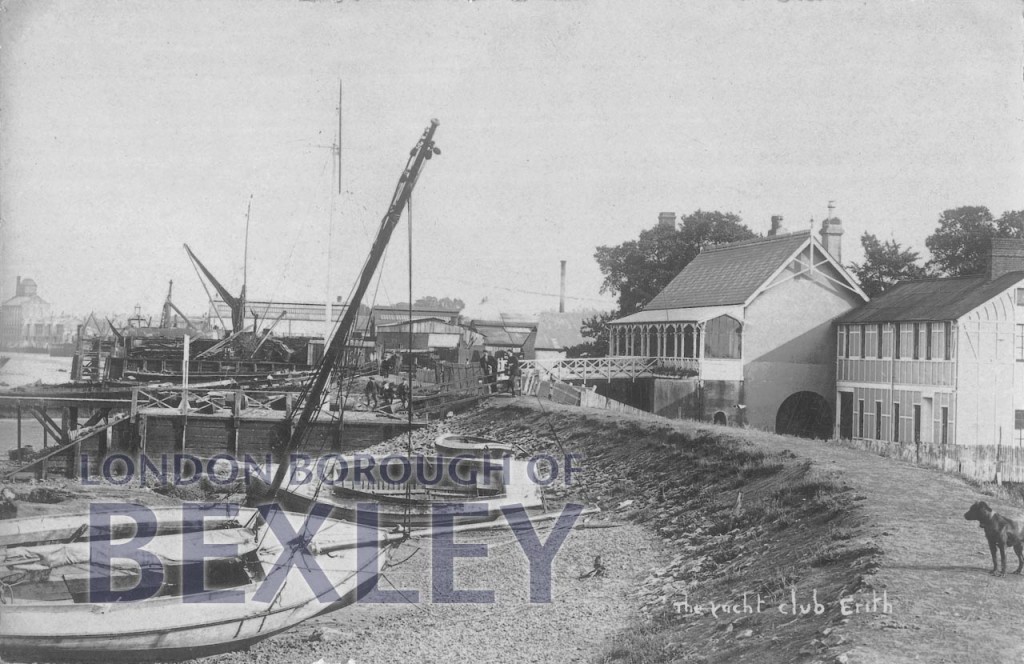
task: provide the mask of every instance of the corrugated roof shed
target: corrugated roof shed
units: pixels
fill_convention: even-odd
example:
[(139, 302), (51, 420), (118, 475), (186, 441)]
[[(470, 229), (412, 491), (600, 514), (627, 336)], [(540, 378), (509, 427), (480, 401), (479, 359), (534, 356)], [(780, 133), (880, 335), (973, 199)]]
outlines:
[(594, 341), (593, 339), (582, 335), (581, 330), (583, 320), (594, 315), (594, 312), (546, 312), (539, 315), (536, 340), (533, 348), (548, 350), (562, 350), (569, 347)]
[(1010, 272), (990, 282), (985, 275), (950, 278), (940, 278), (901, 282), (884, 294), (842, 317), (840, 323), (859, 323), (901, 321), (933, 321), (956, 320), (1015, 284), (1024, 279), (1024, 272)]
[(474, 324), (474, 330), (483, 336), (485, 345), (494, 346), (510, 346), (519, 347), (523, 345), (532, 331), (532, 328), (520, 327), (496, 326)]
[(646, 306), (644, 310), (700, 307), (742, 304), (792, 255), (809, 239), (810, 231), (803, 231), (784, 235), (733, 243), (721, 247), (704, 250), (692, 261)]

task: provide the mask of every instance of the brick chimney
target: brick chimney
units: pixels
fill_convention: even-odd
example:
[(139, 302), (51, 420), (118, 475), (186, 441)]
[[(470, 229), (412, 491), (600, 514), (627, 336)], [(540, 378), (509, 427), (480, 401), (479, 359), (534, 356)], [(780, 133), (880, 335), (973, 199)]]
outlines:
[(781, 235), (787, 232), (782, 225), (783, 220), (783, 216), (779, 215), (773, 215), (771, 218), (771, 227), (768, 233), (769, 238), (777, 235)]
[(820, 232), (821, 238), (821, 242), (826, 251), (838, 262), (842, 263), (841, 248), (841, 239), (844, 232), (842, 227), (842, 223), (840, 219), (836, 217), (830, 217), (823, 220)]
[(1024, 239), (992, 238), (991, 240), (988, 264), (988, 276), (990, 280), (994, 280), (1001, 276), (1010, 272), (1024, 271)]
[(658, 227), (675, 228), (676, 226), (676, 216), (675, 212), (660, 212), (658, 219)]

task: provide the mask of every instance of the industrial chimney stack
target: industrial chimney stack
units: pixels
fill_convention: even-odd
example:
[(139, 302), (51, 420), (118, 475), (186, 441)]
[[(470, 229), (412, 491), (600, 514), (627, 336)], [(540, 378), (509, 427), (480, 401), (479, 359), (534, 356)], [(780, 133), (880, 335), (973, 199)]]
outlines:
[(562, 259), (561, 264), (560, 298), (559, 305), (559, 313), (565, 313), (565, 300), (566, 278), (566, 261)]
[(783, 216), (779, 215), (773, 215), (771, 218), (771, 227), (768, 233), (769, 237), (785, 234), (786, 232), (782, 225), (783, 220)]

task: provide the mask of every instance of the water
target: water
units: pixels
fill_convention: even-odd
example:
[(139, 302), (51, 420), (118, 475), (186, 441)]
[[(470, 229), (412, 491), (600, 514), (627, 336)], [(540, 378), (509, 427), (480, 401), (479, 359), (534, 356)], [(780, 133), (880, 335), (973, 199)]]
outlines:
[[(4, 351), (0, 355), (11, 358), (0, 370), (0, 389), (30, 384), (40, 381), (45, 384), (57, 384), (69, 382), (72, 357), (51, 357), (46, 354), (23, 353)], [(22, 418), (22, 445), (31, 445), (37, 449), (43, 448), (43, 427), (26, 411)], [(15, 449), (17, 444), (17, 421), (14, 417), (6, 418), (0, 417), (0, 458), (6, 458), (8, 450)], [(52, 446), (56, 442), (51, 438), (49, 442)]]
[(73, 357), (51, 357), (47, 354), (25, 353), (2, 351), (0, 355), (10, 357), (9, 361), (0, 370), (0, 388), (13, 387), (30, 384), (40, 381), (44, 384), (56, 384), (65, 383), (71, 380), (70, 373)]

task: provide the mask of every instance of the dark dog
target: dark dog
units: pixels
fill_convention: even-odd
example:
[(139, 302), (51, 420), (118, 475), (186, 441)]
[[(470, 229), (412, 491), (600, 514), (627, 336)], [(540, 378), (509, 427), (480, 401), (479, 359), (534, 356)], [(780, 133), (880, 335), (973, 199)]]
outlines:
[(994, 512), (985, 502), (980, 501), (973, 504), (963, 517), (967, 520), (977, 520), (984, 531), (988, 541), (993, 563), (992, 575), (996, 574), (997, 566), (997, 547), (1001, 557), (1001, 571), (999, 576), (1004, 576), (1006, 572), (1006, 548), (1007, 544), (1011, 545), (1019, 560), (1019, 564), (1015, 574), (1020, 574), (1024, 568), (1024, 533), (1015, 521)]

